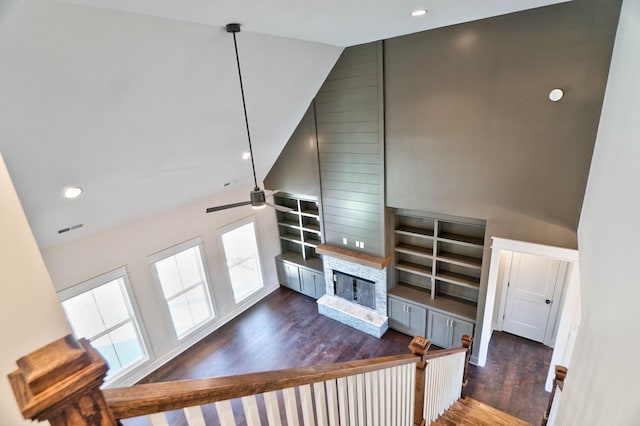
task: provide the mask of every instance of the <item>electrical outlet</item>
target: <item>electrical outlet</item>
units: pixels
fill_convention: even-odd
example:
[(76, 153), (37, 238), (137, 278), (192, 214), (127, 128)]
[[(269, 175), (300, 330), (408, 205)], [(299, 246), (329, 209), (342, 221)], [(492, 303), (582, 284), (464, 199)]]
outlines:
[(348, 241), (346, 237), (343, 237), (342, 241), (344, 245), (348, 244)]
[(362, 242), (364, 241), (360, 242), (360, 248), (363, 249), (364, 249), (364, 242)]

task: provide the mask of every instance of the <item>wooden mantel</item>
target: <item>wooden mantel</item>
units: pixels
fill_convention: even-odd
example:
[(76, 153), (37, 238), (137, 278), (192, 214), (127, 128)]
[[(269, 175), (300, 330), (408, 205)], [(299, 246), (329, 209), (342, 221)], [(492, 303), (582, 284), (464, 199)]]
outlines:
[(320, 254), (338, 258), (342, 260), (381, 270), (390, 264), (393, 258), (391, 255), (385, 258), (381, 258), (350, 250), (322, 244), (316, 248), (316, 252)]

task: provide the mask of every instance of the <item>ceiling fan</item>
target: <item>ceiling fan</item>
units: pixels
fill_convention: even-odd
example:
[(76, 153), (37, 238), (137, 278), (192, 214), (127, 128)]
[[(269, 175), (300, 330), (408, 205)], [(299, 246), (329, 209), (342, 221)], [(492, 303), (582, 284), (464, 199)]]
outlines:
[[(257, 185), (257, 181), (253, 154), (246, 106), (239, 58), (236, 37), (236, 33), (240, 32), (240, 24), (236, 23), (230, 23), (225, 26), (227, 32), (232, 33), (233, 37), (239, 79), (244, 113), (249, 149), (254, 181), (254, 189), (250, 192), (248, 201), (234, 203), (207, 208), (205, 213), (209, 213), (242, 206), (249, 205), (257, 209), (269, 206), (284, 212), (289, 212), (294, 209), (266, 202), (266, 195), (264, 190)], [(279, 191), (274, 191), (268, 196), (272, 196)]]

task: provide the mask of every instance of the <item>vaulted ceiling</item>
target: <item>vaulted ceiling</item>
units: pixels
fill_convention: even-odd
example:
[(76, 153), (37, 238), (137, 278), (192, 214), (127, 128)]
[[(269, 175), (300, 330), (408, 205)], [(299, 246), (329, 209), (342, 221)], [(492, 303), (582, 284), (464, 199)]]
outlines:
[[(560, 2), (549, 0), (429, 0), (386, 1), (202, 0), (98, 0), (34, 1), (0, 0), (0, 148), (40, 247), (48, 247), (179, 206), (234, 187), (251, 189), (251, 166), (240, 158), (247, 147), (232, 39), (222, 28), (228, 22), (240, 22), (244, 27), (238, 38), (258, 179), (264, 178), (344, 47)], [(82, 186), (84, 194), (72, 202), (61, 197), (64, 186)], [(84, 228), (63, 235), (57, 230), (82, 223)], [(411, 10), (428, 9), (428, 14), (419, 18), (410, 17)]]

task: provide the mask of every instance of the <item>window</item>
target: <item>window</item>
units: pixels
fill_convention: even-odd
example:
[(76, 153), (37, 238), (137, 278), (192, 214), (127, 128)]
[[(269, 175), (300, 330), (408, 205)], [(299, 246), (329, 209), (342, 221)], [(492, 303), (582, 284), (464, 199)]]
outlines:
[(178, 339), (185, 337), (201, 325), (214, 317), (209, 288), (203, 264), (200, 246), (202, 240), (198, 238), (163, 251), (149, 258), (150, 262), (154, 265), (161, 288), (168, 307), (174, 328)]
[(220, 232), (225, 254), (227, 266), (235, 300), (238, 303), (263, 287), (262, 277), (258, 252), (254, 221), (251, 217), (248, 223), (241, 224), (240, 226), (235, 225), (234, 229)]
[(140, 327), (136, 319), (134, 307), (126, 271), (124, 267), (84, 282), (58, 293), (65, 312), (76, 338), (84, 337), (90, 341), (92, 345), (105, 359), (109, 366), (107, 381), (123, 374), (148, 358)]

